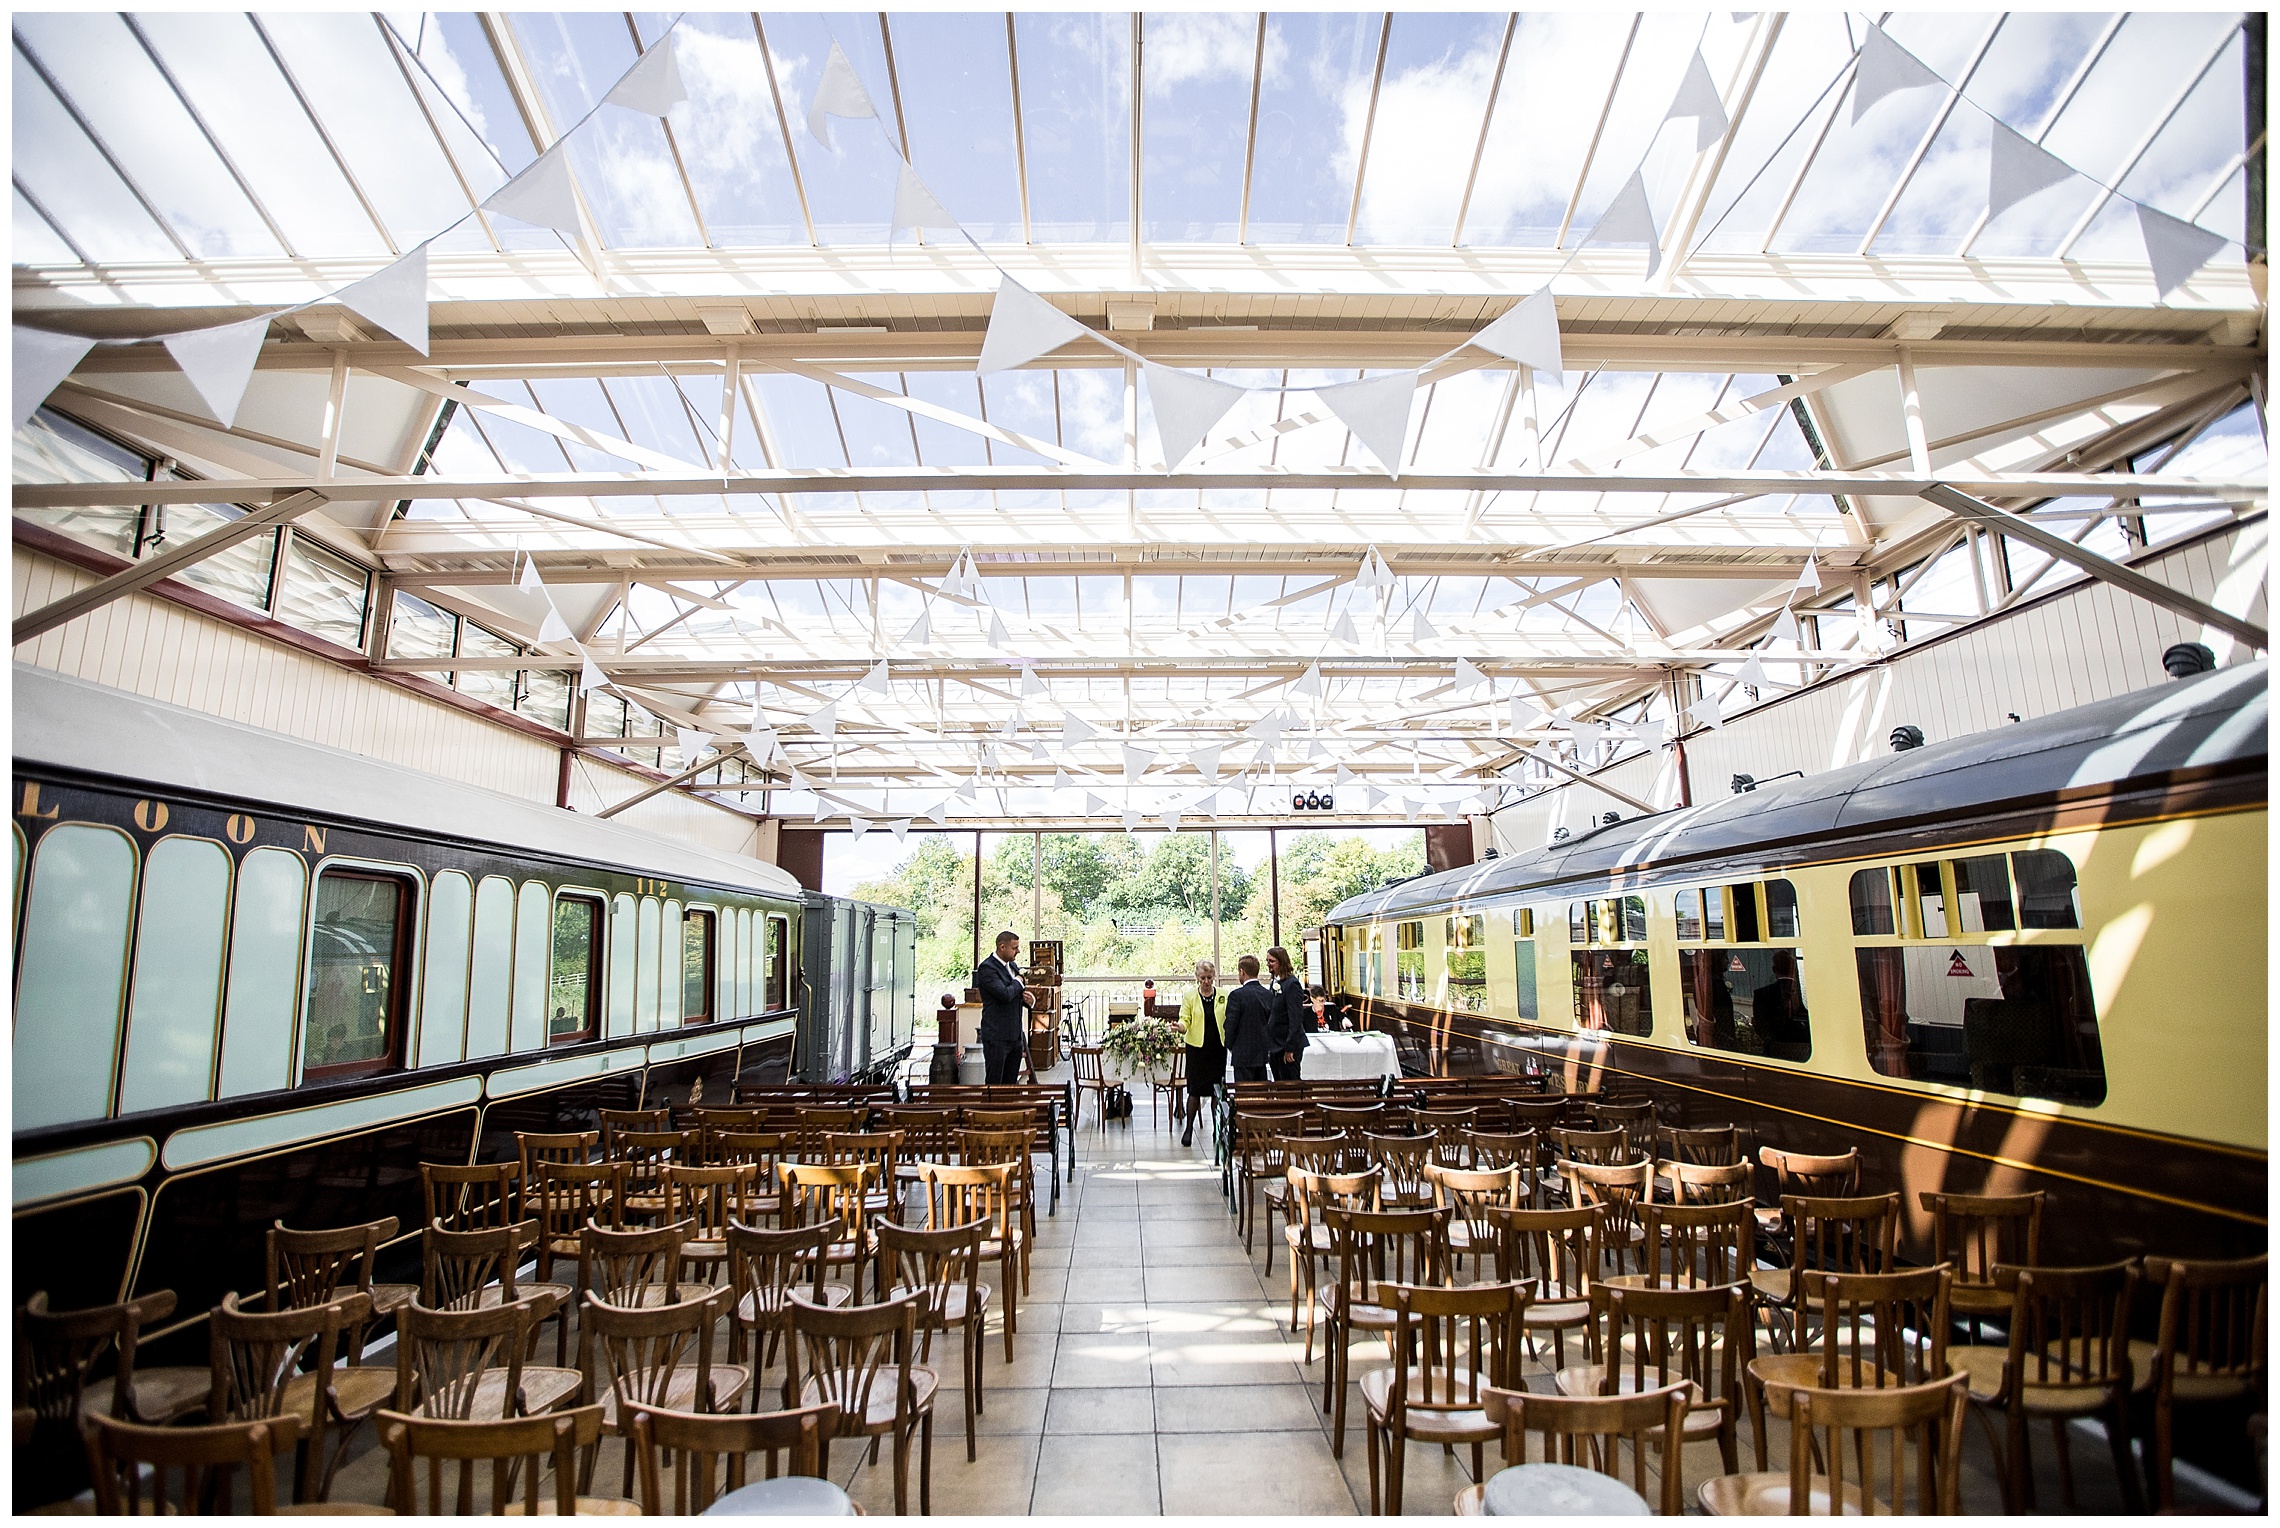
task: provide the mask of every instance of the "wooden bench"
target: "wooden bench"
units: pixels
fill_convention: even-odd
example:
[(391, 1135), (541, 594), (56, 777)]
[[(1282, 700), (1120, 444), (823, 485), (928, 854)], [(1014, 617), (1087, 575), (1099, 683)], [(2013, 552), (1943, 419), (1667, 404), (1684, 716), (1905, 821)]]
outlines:
[(1071, 1083), (1016, 1084), (916, 1084), (909, 1089), (909, 1104), (914, 1107), (972, 1109), (1029, 1109), (1045, 1111), (1043, 1122), (1051, 1163), (1051, 1194), (1049, 1214), (1057, 1214), (1058, 1193), (1065, 1176), (1059, 1140), (1064, 1132), (1070, 1137), (1066, 1176), (1072, 1182), (1074, 1173), (1073, 1098)]

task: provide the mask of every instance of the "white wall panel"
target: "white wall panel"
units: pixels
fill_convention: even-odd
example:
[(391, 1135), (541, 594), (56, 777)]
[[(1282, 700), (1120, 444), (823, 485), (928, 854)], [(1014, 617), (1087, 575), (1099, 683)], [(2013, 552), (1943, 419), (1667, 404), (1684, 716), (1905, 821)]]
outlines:
[(518, 898), (513, 981), (512, 1015), (509, 1050), (518, 1051), (541, 1049), (546, 1043), (551, 934), (551, 894), (547, 884), (534, 880), (523, 883)]
[(513, 951), (514, 883), (501, 876), (488, 876), (479, 883), (476, 896), (466, 1053), (468, 1059), (500, 1054), (507, 1049)]
[(232, 872), (231, 857), (219, 842), (173, 834), (156, 842), (146, 853), (118, 1110), (122, 1113), (202, 1101), (208, 1097), (219, 1034), (225, 939)]
[(281, 848), (256, 848), (241, 860), (232, 915), (218, 1098), (287, 1087), (293, 1071), (308, 871), (300, 855)]
[(463, 1059), (469, 983), (473, 889), (467, 874), (448, 869), (435, 876), (430, 892), (416, 1065), (429, 1067)]

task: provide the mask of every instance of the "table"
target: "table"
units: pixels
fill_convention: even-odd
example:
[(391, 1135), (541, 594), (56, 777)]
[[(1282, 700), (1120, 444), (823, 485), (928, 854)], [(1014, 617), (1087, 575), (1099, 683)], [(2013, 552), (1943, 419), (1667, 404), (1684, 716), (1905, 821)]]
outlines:
[(805, 1476), (789, 1476), (750, 1483), (715, 1500), (702, 1516), (855, 1516), (853, 1504), (845, 1492), (829, 1481)]
[(1385, 1033), (1318, 1031), (1308, 1036), (1305, 1050), (1301, 1054), (1301, 1079), (1306, 1081), (1364, 1079), (1401, 1075), (1392, 1037)]
[(1503, 1469), (1488, 1478), (1483, 1496), (1486, 1515), (1572, 1515), (1576, 1516), (1653, 1515), (1647, 1501), (1619, 1480), (1592, 1469), (1552, 1463), (1532, 1463)]

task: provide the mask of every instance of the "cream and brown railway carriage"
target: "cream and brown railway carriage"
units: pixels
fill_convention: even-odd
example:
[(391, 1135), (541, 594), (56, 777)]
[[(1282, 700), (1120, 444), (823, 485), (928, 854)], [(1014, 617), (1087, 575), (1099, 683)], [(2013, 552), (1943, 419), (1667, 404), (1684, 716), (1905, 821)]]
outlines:
[(1655, 1099), (1669, 1122), (1746, 1125), (1760, 1141), (1808, 1151), (1862, 1148), (1871, 1180), (1901, 1187), (1913, 1217), (1919, 1190), (2051, 1192), (2045, 1259), (2086, 1262), (2146, 1251), (2209, 1258), (2264, 1249), (2267, 1169), (2267, 663), (2259, 660), (2104, 702), (1680, 810), (1603, 826), (1536, 851), (1401, 883), (1338, 905), (1325, 924), (1335, 981), (1376, 1027), (1394, 1031), (1407, 1069), (1432, 1074), (1537, 1071)]
[[(164, 1287), (202, 1314), (226, 1291), (261, 1287), (263, 1231), (274, 1221), (323, 1227), (397, 1216), (415, 1277), (421, 1207), (417, 1162), (511, 1158), (514, 1131), (590, 1128), (596, 1109), (729, 1097), (734, 1081), (840, 1081), (889, 1073), (908, 1044), (915, 997), (911, 913), (805, 893), (785, 871), (18, 665), (14, 678), (13, 1248), (15, 1290), (72, 1289), (88, 1304)], [(833, 923), (860, 933), (833, 944), (831, 983), (800, 980), (805, 930)]]

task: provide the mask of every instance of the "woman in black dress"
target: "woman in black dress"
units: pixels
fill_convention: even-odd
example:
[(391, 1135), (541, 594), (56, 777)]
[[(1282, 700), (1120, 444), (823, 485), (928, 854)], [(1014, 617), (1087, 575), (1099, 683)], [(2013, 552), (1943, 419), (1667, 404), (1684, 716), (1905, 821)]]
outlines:
[(1226, 1056), (1219, 1020), (1223, 996), (1215, 991), (1216, 966), (1209, 960), (1201, 960), (1195, 964), (1196, 987), (1182, 999), (1181, 1012), (1187, 1050), (1186, 1071), (1189, 1100), (1182, 1146), (1192, 1145), (1193, 1123), (1202, 1101), (1210, 1098), (1224, 1076)]

